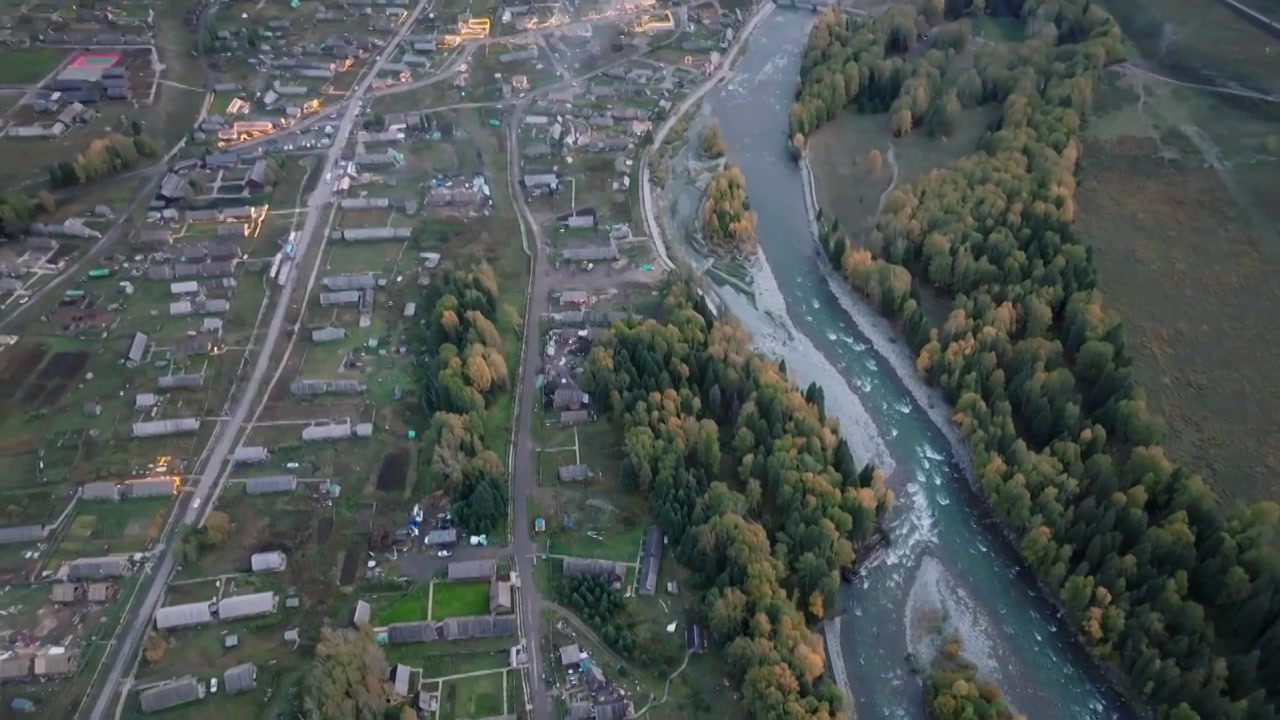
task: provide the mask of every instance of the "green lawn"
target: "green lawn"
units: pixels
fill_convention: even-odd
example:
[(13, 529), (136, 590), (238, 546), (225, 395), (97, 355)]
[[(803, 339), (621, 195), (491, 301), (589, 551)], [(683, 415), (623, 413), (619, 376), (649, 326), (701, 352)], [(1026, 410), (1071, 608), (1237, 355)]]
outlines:
[(397, 599), (393, 596), (373, 600), (373, 625), (382, 626), (394, 623), (422, 621), (427, 619), (427, 604), (430, 585), (421, 585), (402, 595)]
[(442, 690), (440, 708), (438, 716), (438, 720), (456, 720), (462, 718), (481, 718), (502, 715), (504, 711), (504, 671), (444, 682)]
[(454, 617), (485, 615), (489, 614), (489, 584), (480, 582), (454, 583), (436, 582), (431, 609), (431, 620), (441, 620)]
[(67, 55), (66, 50), (59, 48), (22, 48), (5, 51), (5, 63), (0, 64), (0, 84), (20, 85), (36, 83), (42, 79), (59, 65)]
[(118, 502), (84, 502), (80, 504), (55, 552), (56, 556), (63, 559), (101, 555), (105, 553), (121, 553), (141, 551), (162, 529), (175, 500), (168, 498), (127, 500)]

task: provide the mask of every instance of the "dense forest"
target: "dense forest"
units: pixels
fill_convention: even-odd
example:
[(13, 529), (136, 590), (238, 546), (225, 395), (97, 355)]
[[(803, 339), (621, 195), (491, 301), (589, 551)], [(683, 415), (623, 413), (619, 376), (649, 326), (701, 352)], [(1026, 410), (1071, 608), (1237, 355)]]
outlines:
[(977, 669), (962, 653), (961, 641), (957, 638), (952, 638), (942, 647), (932, 663), (925, 683), (926, 697), (926, 709), (930, 720), (1025, 720), (1024, 716), (1016, 715), (1003, 699), (998, 688), (979, 677)]
[[(824, 228), (821, 239), (833, 264), (879, 309), (896, 320), (918, 355), (917, 369), (944, 389), (955, 408), (953, 420), (968, 438), (983, 493), (1018, 544), (1020, 553), (1059, 598), (1071, 621), (1096, 656), (1116, 666), (1165, 719), (1276, 719), (1280, 693), (1280, 556), (1276, 553), (1280, 506), (1272, 502), (1226, 509), (1198, 475), (1169, 461), (1161, 447), (1164, 425), (1147, 407), (1119, 319), (1104, 309), (1089, 248), (1072, 236), (1081, 129), (1105, 65), (1122, 57), (1122, 34), (1111, 16), (1090, 0), (934, 0), (925, 7), (940, 29), (902, 7), (870, 19), (824, 14), (812, 29), (791, 120), (792, 133), (809, 133), (847, 107), (861, 113), (887, 113), (888, 129), (898, 135), (937, 119), (945, 127), (954, 110), (992, 104), (1003, 110), (972, 155), (892, 192), (872, 234), (852, 244), (836, 224)], [(983, 11), (1020, 17), (1029, 39), (1015, 44), (967, 44), (953, 24)], [(921, 283), (952, 299), (950, 316), (935, 328), (921, 307)]]
[(726, 649), (727, 662), (741, 683), (744, 702), (751, 717), (819, 720), (840, 717), (842, 694), (825, 674), (825, 653), (821, 637), (808, 629), (808, 622), (821, 619), (836, 600), (841, 574), (853, 566), (856, 548), (875, 533), (880, 517), (895, 500), (877, 470), (857, 465), (834, 420), (826, 415), (821, 390), (812, 386), (803, 394), (790, 384), (782, 368), (752, 351), (747, 334), (733, 322), (715, 320), (690, 285), (679, 283), (666, 294), (663, 324), (653, 320), (619, 323), (592, 347), (583, 377), (599, 407), (624, 429), (620, 482), (647, 497), (680, 562), (691, 572), (691, 582), (705, 591), (701, 610), (714, 643)]
[(711, 178), (705, 193), (701, 210), (701, 230), (710, 248), (719, 255), (753, 256), (758, 248), (756, 234), (756, 215), (750, 208), (744, 175), (735, 166), (726, 166)]
[(471, 273), (447, 268), (425, 288), (419, 305), (421, 321), (409, 335), (415, 356), (421, 359), (416, 366), (422, 411), (431, 424), (425, 440), (432, 445), (431, 469), (441, 487), (449, 494), (458, 523), (475, 534), (493, 532), (506, 518), (509, 497), (505, 462), (485, 446), (484, 416), (498, 393), (509, 389), (508, 369), (501, 353), (502, 341), (494, 321), (498, 308), (498, 288), (492, 269), (485, 264)]

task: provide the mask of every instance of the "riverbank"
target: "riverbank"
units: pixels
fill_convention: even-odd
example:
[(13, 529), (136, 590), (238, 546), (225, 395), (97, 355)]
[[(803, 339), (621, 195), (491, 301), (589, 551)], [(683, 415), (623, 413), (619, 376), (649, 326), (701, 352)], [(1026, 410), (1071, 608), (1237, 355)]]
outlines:
[[(1018, 564), (1025, 582), (1052, 607), (1061, 621), (1066, 624), (1066, 610), (1057, 594), (1025, 563), (1018, 551), (1019, 539), (1007, 525), (999, 520), (977, 477), (968, 443), (951, 420), (951, 407), (940, 388), (931, 385), (916, 370), (914, 357), (909, 347), (902, 342), (898, 328), (889, 320), (865, 304), (845, 279), (839, 276), (830, 265), (820, 241), (815, 182), (808, 160), (805, 156), (799, 162), (811, 235), (817, 254), (815, 261), (831, 291), (855, 325), (879, 355), (886, 360), (901, 383), (947, 441), (955, 469), (965, 478), (972, 502), (983, 515), (983, 521), (995, 529)], [(1076, 649), (1104, 685), (1125, 701), (1136, 715), (1145, 716), (1145, 705), (1115, 667), (1096, 657), (1075, 629), (1067, 627)], [(966, 638), (967, 647), (975, 647), (971, 639)]]

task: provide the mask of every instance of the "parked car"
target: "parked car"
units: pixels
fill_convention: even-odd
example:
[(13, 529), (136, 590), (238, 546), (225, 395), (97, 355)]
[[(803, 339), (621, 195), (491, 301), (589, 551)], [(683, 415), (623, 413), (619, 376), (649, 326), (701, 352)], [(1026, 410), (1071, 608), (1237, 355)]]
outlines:
[(449, 550), (446, 549), (438, 551), (437, 556), (441, 558), (446, 558), (451, 557), (453, 553)]

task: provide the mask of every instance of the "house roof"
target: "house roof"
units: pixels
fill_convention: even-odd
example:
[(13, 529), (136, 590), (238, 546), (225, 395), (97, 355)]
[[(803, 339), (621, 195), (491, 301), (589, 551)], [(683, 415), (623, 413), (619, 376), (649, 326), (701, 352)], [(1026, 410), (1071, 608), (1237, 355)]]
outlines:
[(238, 618), (269, 614), (275, 612), (277, 605), (277, 598), (275, 592), (262, 592), (224, 598), (218, 604), (218, 617), (224, 621)]
[(227, 693), (234, 694), (248, 691), (256, 688), (256, 666), (252, 663), (244, 663), (230, 668), (224, 673), (224, 688)]
[(155, 620), (157, 628), (163, 630), (197, 626), (212, 622), (212, 615), (210, 611), (210, 602), (205, 601), (163, 607), (157, 610)]
[(638, 593), (644, 595), (654, 595), (657, 587), (664, 536), (660, 526), (654, 525), (647, 529), (642, 542), (642, 554), (638, 577)]
[(246, 494), (254, 495), (287, 492), (294, 492), (297, 487), (297, 477), (291, 476), (269, 476), (249, 478), (245, 481)]
[(0, 544), (27, 542), (38, 540), (44, 537), (43, 526), (39, 525), (26, 525), (24, 526), (13, 526), (0, 528)]
[(579, 647), (576, 643), (561, 647), (558, 651), (560, 659), (562, 665), (567, 666), (577, 665), (582, 660), (583, 656)]
[(612, 702), (598, 704), (594, 706), (593, 711), (595, 720), (623, 720), (628, 714), (628, 706), (626, 700), (617, 700)]
[(496, 637), (514, 635), (516, 631), (516, 621), (514, 617), (489, 616), (472, 616), (446, 619), (439, 624), (445, 640), (450, 640)]
[(625, 577), (625, 568), (619, 563), (605, 560), (588, 558), (567, 557), (563, 559), (562, 565), (564, 574), (568, 576), (583, 575), (611, 578), (620, 578)]
[(16, 655), (0, 659), (0, 678), (5, 678), (9, 679), (26, 677), (30, 675), (32, 671), (32, 658), (28, 655)]
[(110, 599), (111, 592), (114, 587), (112, 583), (91, 583), (88, 588), (87, 594), (89, 602), (105, 602)]
[(415, 622), (395, 623), (388, 626), (387, 631), (388, 642), (395, 644), (427, 642), (437, 640), (438, 636), (435, 623), (427, 621)]
[(457, 542), (458, 536), (457, 528), (444, 529), (432, 530), (428, 532), (424, 542), (428, 545), (436, 545), (453, 544)]
[(490, 585), (490, 612), (495, 613), (502, 611), (510, 611), (513, 607), (513, 582), (507, 579), (494, 579)]
[(448, 566), (448, 579), (452, 581), (481, 580), (487, 580), (493, 577), (497, 571), (497, 560), (478, 560), (451, 562)]
[(77, 598), (77, 593), (80, 587), (77, 583), (55, 583), (50, 594), (51, 600), (56, 603), (69, 603), (74, 602)]
[(140, 703), (142, 711), (147, 713), (159, 711), (197, 700), (200, 696), (198, 683), (194, 677), (187, 677), (180, 680), (173, 681), (149, 688), (140, 694)]
[(74, 580), (118, 577), (126, 574), (128, 567), (127, 558), (105, 557), (103, 558), (89, 558), (74, 560), (67, 564), (67, 578)]
[(79, 661), (79, 653), (71, 652), (51, 653), (47, 652), (39, 654), (35, 657), (33, 667), (35, 674), (39, 676), (62, 675), (68, 674), (74, 671)]

